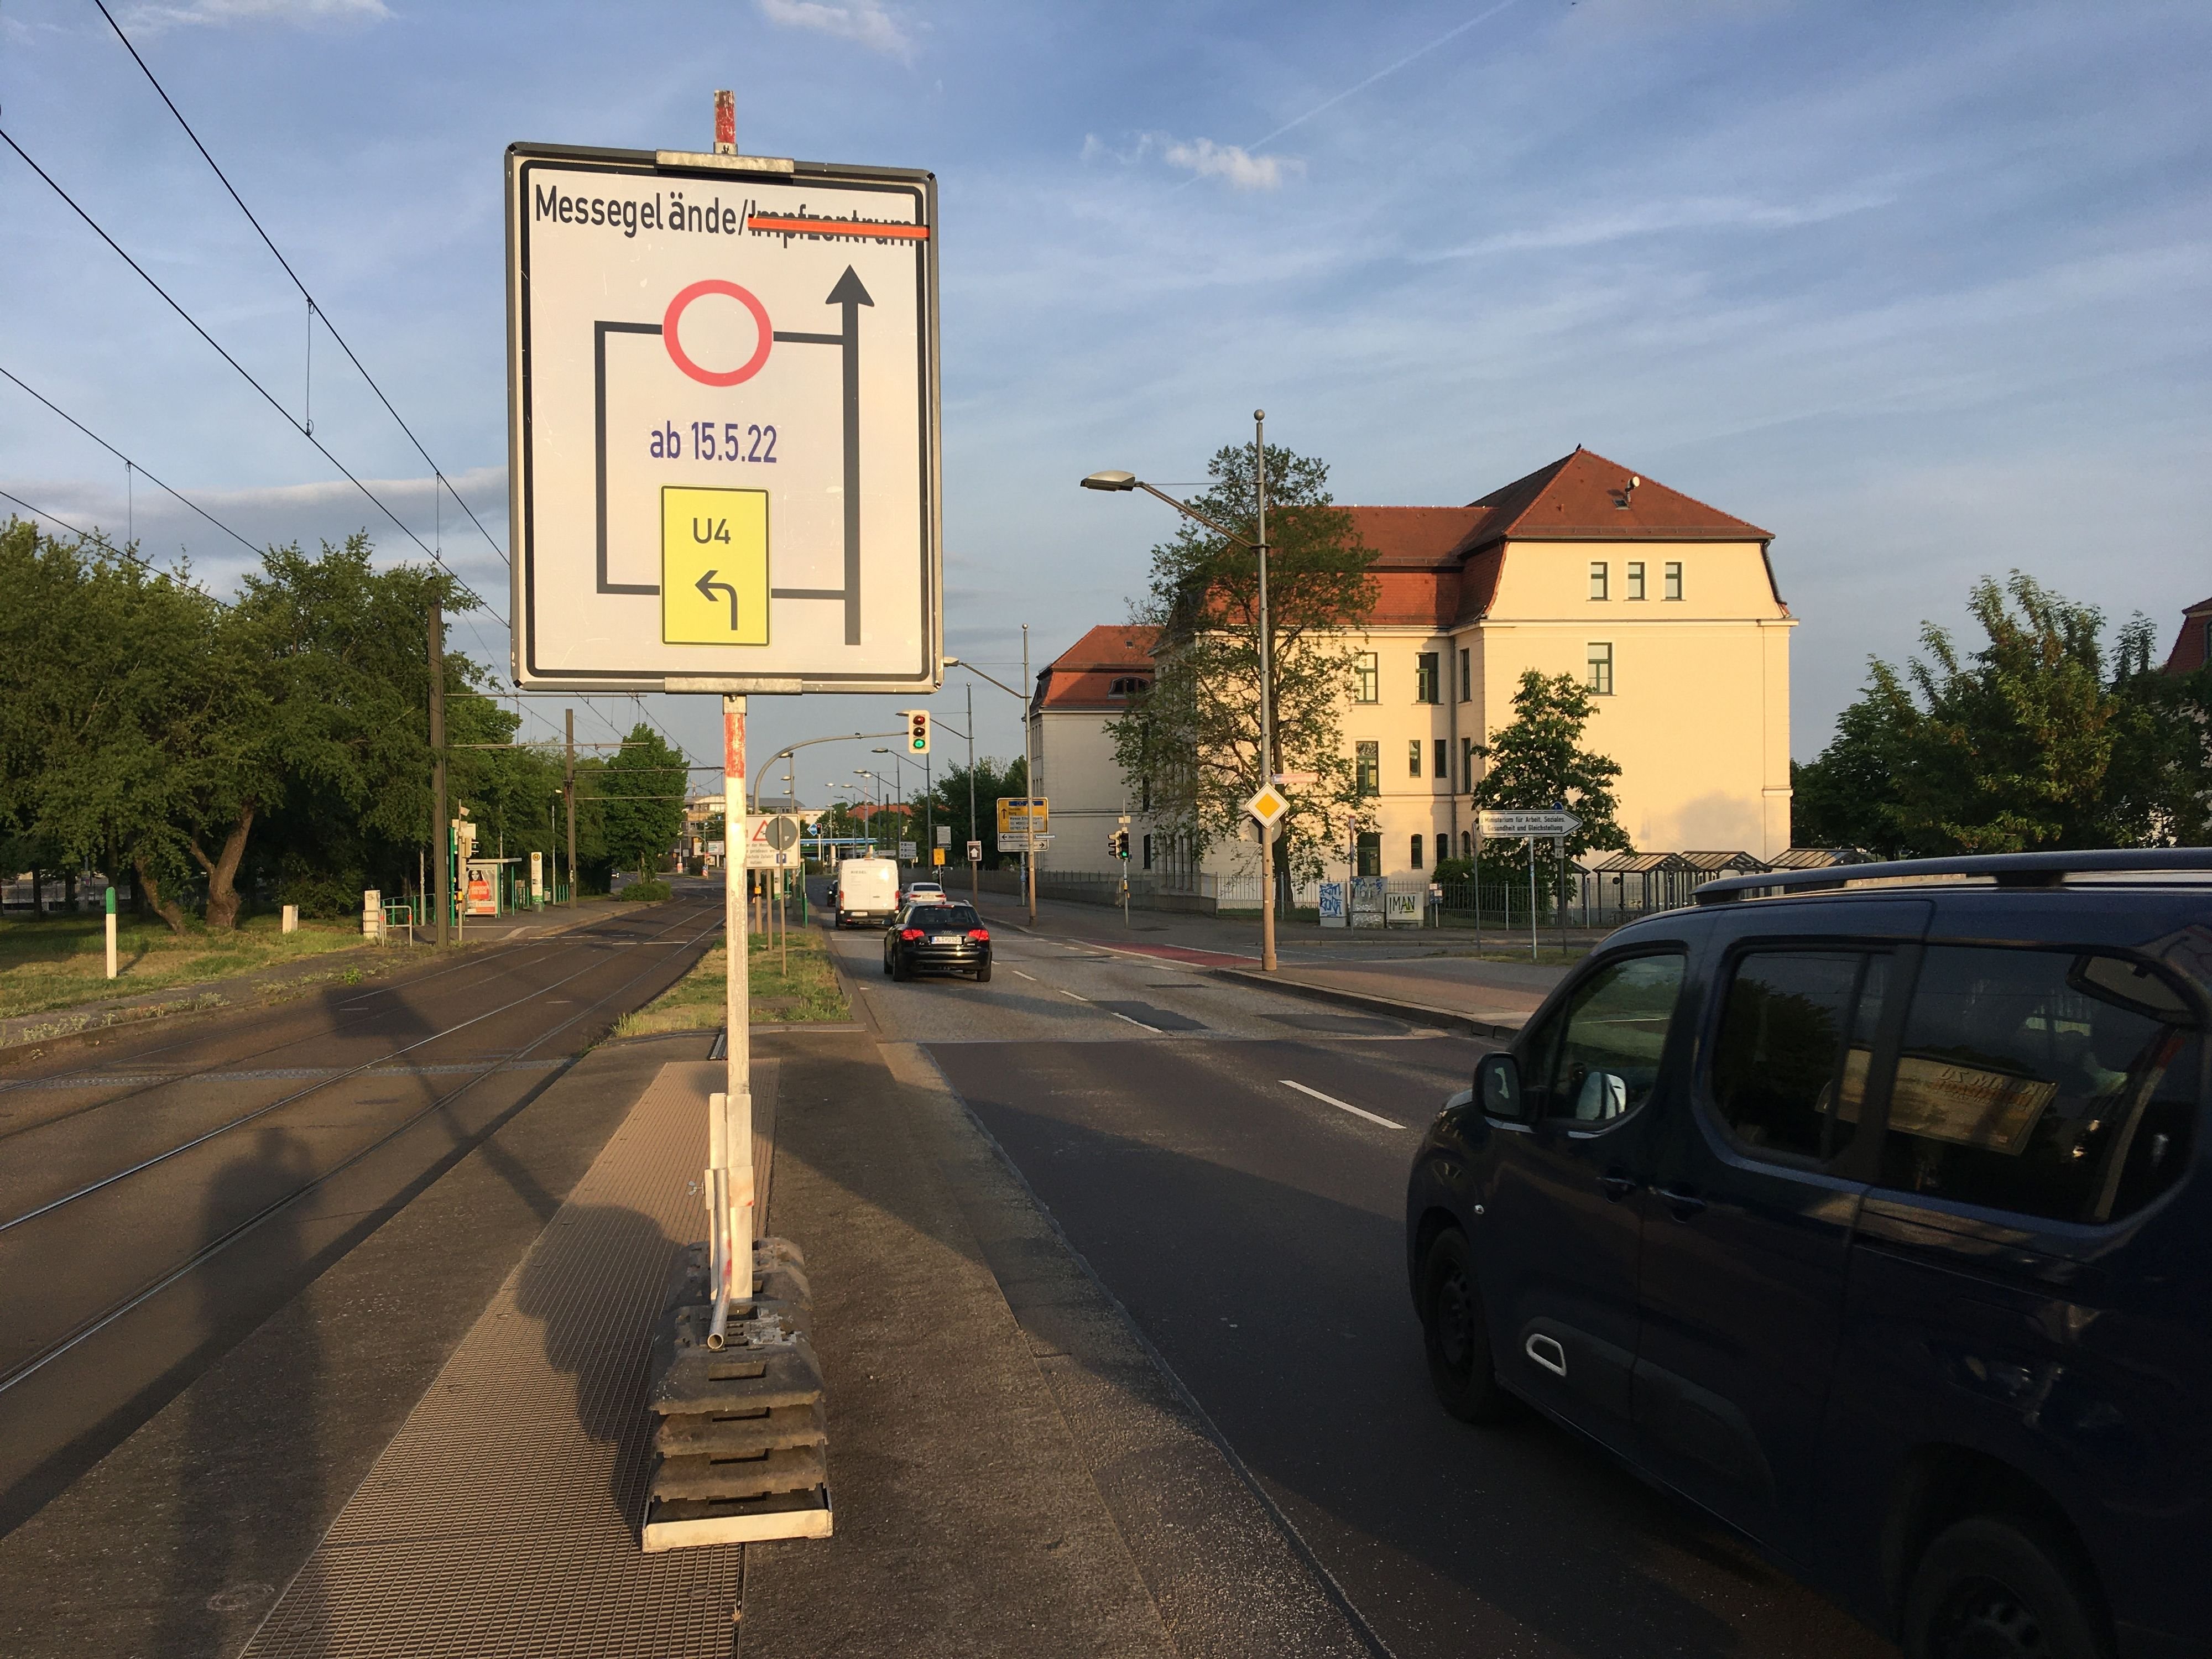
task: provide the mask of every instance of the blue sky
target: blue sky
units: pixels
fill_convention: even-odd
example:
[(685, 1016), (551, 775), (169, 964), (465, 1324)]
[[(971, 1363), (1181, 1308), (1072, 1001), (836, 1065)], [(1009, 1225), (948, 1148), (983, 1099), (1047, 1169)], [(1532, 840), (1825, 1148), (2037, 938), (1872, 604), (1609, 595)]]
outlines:
[[(1512, 0), (1504, 4), (905, 4), (897, 0), (728, 0), (719, 5), (414, 4), (405, 0), (109, 0), (119, 20), (317, 297), (493, 534), (506, 538), (501, 152), (510, 140), (704, 148), (716, 86), (737, 89), (740, 143), (752, 152), (929, 167), (941, 179), (948, 649), (1014, 681), (1025, 620), (1040, 663), (1139, 592), (1165, 508), (1073, 488), (1097, 466), (1188, 481), (1265, 405), (1271, 439), (1328, 459), (1340, 501), (1457, 504), (1583, 444), (1776, 532), (1774, 565), (1796, 614), (1793, 748), (1809, 757), (1876, 654), (1907, 653), (1921, 618), (1957, 623), (1969, 582), (2017, 566), (2119, 618), (2142, 608), (2169, 638), (2180, 607), (2212, 592), (2200, 506), (2212, 411), (2212, 125), (2203, 119), (2212, 11), (2200, 3), (1790, 3), (1783, 0)], [(0, 363), (257, 543), (370, 531), (388, 557), (409, 544), (9, 154), (0, 152)], [(295, 413), (307, 378), (306, 307), (87, 0), (0, 3), (0, 123)], [(192, 562), (224, 590), (248, 556), (88, 443), (0, 382), (0, 489)], [(504, 612), (505, 571), (483, 538), (434, 514), (422, 462), (322, 336), (313, 356), (315, 432)], [(803, 735), (886, 726), (889, 699), (757, 699), (756, 753)], [(656, 716), (702, 755), (715, 751), (713, 699), (653, 698)], [(977, 690), (981, 748), (1018, 752), (1015, 702)], [(866, 756), (815, 749), (799, 781), (811, 800)], [(487, 620), (456, 637), (504, 669), (504, 633)], [(933, 706), (958, 721), (958, 675)]]

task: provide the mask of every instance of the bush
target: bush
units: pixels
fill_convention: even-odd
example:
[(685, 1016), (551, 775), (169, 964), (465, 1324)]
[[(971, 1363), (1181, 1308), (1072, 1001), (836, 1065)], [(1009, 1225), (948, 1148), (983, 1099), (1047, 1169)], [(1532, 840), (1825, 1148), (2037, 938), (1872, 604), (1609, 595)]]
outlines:
[(619, 896), (626, 902), (647, 902), (664, 901), (671, 898), (672, 890), (667, 882), (657, 879), (650, 879), (629, 884), (623, 888)]

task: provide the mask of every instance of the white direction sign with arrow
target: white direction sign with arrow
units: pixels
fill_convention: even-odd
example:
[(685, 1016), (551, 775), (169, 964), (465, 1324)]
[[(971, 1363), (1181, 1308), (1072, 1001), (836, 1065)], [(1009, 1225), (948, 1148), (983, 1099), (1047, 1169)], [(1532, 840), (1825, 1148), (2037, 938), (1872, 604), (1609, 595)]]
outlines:
[(1567, 837), (1582, 825), (1578, 816), (1563, 810), (1533, 811), (1486, 810), (1478, 813), (1480, 833), (1486, 838)]
[(935, 181), (928, 173), (722, 155), (577, 149), (516, 144), (507, 153), (514, 670), (518, 684), (549, 689), (746, 692), (929, 690), (941, 681)]

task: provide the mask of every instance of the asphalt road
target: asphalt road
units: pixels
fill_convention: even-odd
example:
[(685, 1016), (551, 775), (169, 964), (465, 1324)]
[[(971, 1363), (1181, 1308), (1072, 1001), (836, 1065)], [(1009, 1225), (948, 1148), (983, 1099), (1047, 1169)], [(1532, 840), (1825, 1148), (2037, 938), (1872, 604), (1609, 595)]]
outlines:
[(1475, 1042), (1212, 979), (1196, 967), (1016, 932), (994, 920), (994, 981), (882, 978), (879, 932), (833, 934), (879, 1039), (921, 1045), (1000, 1145), (1094, 1273), (1124, 1307), (1389, 1650), (1397, 1656), (1683, 1654), (1845, 1658), (1895, 1650), (1692, 1511), (1650, 1489), (1579, 1438), (1531, 1417), (1502, 1429), (1473, 1429), (1444, 1417), (1430, 1394), (1402, 1269), (1402, 1186), (1420, 1126), (1469, 1077)]
[(15, 1525), (158, 1410), (163, 1402), (543, 1090), (621, 1015), (654, 997), (689, 968), (721, 929), (720, 891), (702, 886), (665, 904), (613, 914), (569, 933), (514, 939), (250, 1013), (139, 1030), (0, 1072), (0, 1532)]

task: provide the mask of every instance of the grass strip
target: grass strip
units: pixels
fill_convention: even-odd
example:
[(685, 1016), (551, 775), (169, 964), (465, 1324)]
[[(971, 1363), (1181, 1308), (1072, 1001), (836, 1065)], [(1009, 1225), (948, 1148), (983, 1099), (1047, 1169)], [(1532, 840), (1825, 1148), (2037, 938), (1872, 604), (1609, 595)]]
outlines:
[(110, 981), (105, 975), (104, 915), (82, 913), (38, 920), (0, 921), (0, 1018), (11, 1018), (155, 991), (196, 985), (307, 957), (368, 948), (357, 921), (303, 920), (297, 932), (285, 935), (276, 915), (251, 917), (235, 930), (212, 930), (191, 921), (179, 936), (158, 921), (128, 916), (118, 917), (118, 977)]
[[(750, 1018), (753, 1024), (834, 1023), (850, 1018), (848, 1006), (818, 931), (793, 929), (789, 938), (789, 971), (781, 970), (782, 945), (757, 933), (751, 938)], [(723, 947), (709, 951), (683, 979), (646, 1007), (621, 1018), (613, 1035), (623, 1037), (721, 1027), (724, 1023), (727, 956)]]

